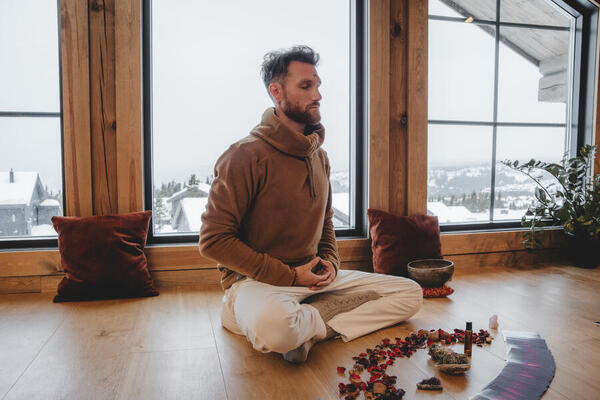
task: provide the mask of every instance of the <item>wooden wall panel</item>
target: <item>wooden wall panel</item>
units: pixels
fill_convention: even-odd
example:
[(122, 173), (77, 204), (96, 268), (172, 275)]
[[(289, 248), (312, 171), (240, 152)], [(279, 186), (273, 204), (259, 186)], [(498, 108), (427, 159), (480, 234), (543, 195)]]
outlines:
[(48, 275), (55, 274), (62, 271), (60, 256), (57, 250), (32, 250), (28, 251), (0, 252), (0, 277), (28, 276), (35, 275)]
[(91, 131), (93, 184), (93, 197), (94, 215), (102, 215), (113, 214), (117, 212), (117, 171), (116, 160), (117, 150), (116, 135), (115, 100), (115, 33), (114, 16), (115, 0), (89, 0), (89, 37), (90, 59)]
[(60, 5), (60, 13), (61, 25), (60, 30), (61, 52), (63, 123), (64, 174), (66, 199), (65, 214), (71, 216), (89, 216), (93, 214), (92, 195), (91, 150), (90, 133), (90, 108), (88, 30), (88, 9), (86, 0), (61, 0)]
[(115, 17), (116, 45), (116, 96), (117, 140), (117, 150), (116, 159), (118, 174), (117, 182), (118, 194), (118, 212), (123, 213), (143, 210), (143, 178), (142, 149), (143, 138), (142, 129), (142, 94), (141, 27), (141, 2), (132, 0), (119, 0), (116, 2)]
[(349, 239), (345, 240), (337, 240), (338, 250), (342, 262), (359, 261), (370, 260), (372, 256), (371, 253), (371, 240), (367, 239)]
[[(514, 251), (468, 254), (456, 254), (445, 257), (455, 262), (455, 276), (483, 272), (483, 268), (511, 267), (528, 268), (535, 267), (548, 262), (556, 263), (565, 259), (565, 255), (558, 249), (544, 249), (533, 253), (525, 251)], [(220, 287), (220, 273), (214, 266), (209, 268), (194, 268), (190, 269), (180, 268), (151, 268), (151, 274), (158, 287), (186, 285), (198, 285), (202, 288), (213, 288)], [(48, 292), (56, 292), (58, 284), (65, 275), (61, 273), (46, 275), (40, 275), (0, 277), (0, 294), (15, 293)], [(368, 272), (373, 272), (371, 260), (347, 261), (342, 263), (341, 269), (348, 270), (358, 270)]]
[[(442, 251), (443, 255), (501, 252), (521, 250), (525, 249), (523, 242), (522, 231), (508, 231), (506, 232), (488, 232), (474, 233), (444, 234), (441, 236), (442, 246)], [(543, 241), (546, 248), (558, 248), (565, 242), (564, 234), (559, 230), (547, 230), (540, 233), (540, 237)]]
[(428, 72), (428, 0), (409, 0), (408, 5), (408, 93), (407, 109), (408, 113), (407, 163), (408, 167), (407, 178), (407, 192), (408, 196), (407, 215), (426, 213), (427, 193), (427, 133), (428, 93), (427, 88)]
[(40, 276), (29, 276), (27, 277), (5, 277), (0, 278), (0, 294), (21, 293), (37, 293), (41, 292), (41, 281)]
[(545, 249), (536, 252), (518, 251), (485, 253), (454, 255), (446, 257), (454, 263), (456, 275), (484, 272), (480, 268), (515, 267), (528, 268), (538, 266), (541, 264), (550, 262), (555, 263), (560, 262), (565, 259), (565, 255), (558, 249)]
[(389, 76), (390, 55), (389, 51), (390, 45), (390, 0), (371, 0), (369, 4), (369, 113), (369, 202), (368, 207), (388, 211), (389, 207), (389, 149), (390, 145), (389, 134), (389, 121), (390, 117), (389, 102), (390, 81)]
[(215, 268), (216, 264), (211, 260), (200, 255), (198, 246), (192, 245), (173, 245), (169, 246), (152, 246), (146, 247), (145, 251), (151, 270), (165, 270), (197, 268)]
[(391, 0), (390, 23), (390, 115), (389, 138), (389, 201), (389, 212), (398, 215), (407, 215), (407, 99), (407, 61), (408, 17), (407, 2), (403, 0)]

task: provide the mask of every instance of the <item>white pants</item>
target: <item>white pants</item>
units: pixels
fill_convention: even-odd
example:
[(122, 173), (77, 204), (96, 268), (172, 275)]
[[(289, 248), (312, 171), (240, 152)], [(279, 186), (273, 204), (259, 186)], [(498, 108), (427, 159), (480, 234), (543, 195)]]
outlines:
[(359, 271), (340, 270), (334, 281), (322, 289), (313, 291), (306, 287), (278, 287), (247, 278), (237, 282), (224, 292), (221, 319), (223, 327), (236, 334), (246, 336), (256, 350), (266, 353), (270, 352), (285, 353), (298, 347), (312, 338), (320, 339), (326, 336), (326, 326), (317, 309), (308, 304), (300, 304), (304, 299), (317, 293), (332, 292), (339, 294), (350, 294), (368, 290), (372, 290), (383, 296), (376, 300), (367, 302), (348, 312), (336, 315), (327, 324), (341, 335), (343, 341), (347, 342), (361, 336), (406, 320), (415, 314), (421, 307), (423, 300), (421, 287), (412, 280), (400, 277)]

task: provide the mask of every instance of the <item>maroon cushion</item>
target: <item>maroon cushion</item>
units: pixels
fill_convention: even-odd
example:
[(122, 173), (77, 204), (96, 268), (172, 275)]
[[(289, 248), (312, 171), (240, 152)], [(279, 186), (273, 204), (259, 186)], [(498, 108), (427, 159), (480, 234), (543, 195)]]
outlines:
[(437, 217), (424, 215), (398, 216), (380, 210), (368, 209), (368, 215), (372, 242), (373, 266), (374, 272), (402, 276), (407, 276), (407, 263), (415, 259), (442, 258), (441, 249), (440, 231)]
[(58, 292), (53, 302), (75, 301), (103, 299), (154, 296), (158, 295), (147, 267), (147, 260), (143, 250), (145, 244), (152, 211), (145, 211), (119, 215), (83, 217), (52, 217), (53, 225), (58, 234), (58, 243), (62, 266), (66, 275), (59, 284)]

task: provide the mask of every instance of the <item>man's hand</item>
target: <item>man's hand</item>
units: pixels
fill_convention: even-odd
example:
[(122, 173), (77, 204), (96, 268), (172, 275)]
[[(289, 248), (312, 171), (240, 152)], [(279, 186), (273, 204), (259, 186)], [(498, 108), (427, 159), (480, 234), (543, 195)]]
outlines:
[[(295, 268), (296, 272), (296, 278), (295, 285), (308, 287), (312, 290), (317, 290), (330, 284), (335, 277), (335, 269), (331, 262), (322, 260), (320, 257), (316, 257), (307, 263), (299, 266)], [(322, 264), (322, 268), (315, 273), (312, 270), (320, 263)]]
[(317, 290), (328, 285), (335, 279), (336, 275), (335, 268), (331, 262), (321, 259), (320, 263), (322, 267), (318, 273), (317, 271), (317, 275), (327, 276), (327, 279), (317, 283), (315, 286), (311, 287), (312, 290)]

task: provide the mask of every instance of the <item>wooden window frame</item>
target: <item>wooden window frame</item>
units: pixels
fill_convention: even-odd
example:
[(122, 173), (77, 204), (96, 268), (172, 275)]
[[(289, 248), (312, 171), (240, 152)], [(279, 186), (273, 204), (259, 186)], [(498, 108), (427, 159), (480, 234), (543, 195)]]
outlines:
[[(66, 215), (83, 216), (130, 212), (143, 210), (143, 195), (141, 49), (141, 2), (132, 0), (60, 0), (65, 188), (66, 192)], [(427, 0), (369, 0), (369, 42), (368, 169), (369, 207), (404, 215), (426, 212), (427, 158)], [(473, 265), (489, 265), (522, 261), (525, 254), (520, 230), (501, 232), (479, 232), (442, 235), (443, 254)], [(0, 251), (0, 292), (21, 287), (24, 291), (54, 288), (62, 273), (58, 249)], [(216, 271), (214, 262), (201, 257), (196, 245), (169, 245), (165, 246), (150, 246), (146, 249), (152, 274), (163, 274), (181, 270)], [(347, 268), (367, 268), (371, 257), (369, 238), (337, 240), (342, 260)], [(555, 231), (545, 235), (546, 247), (557, 247), (561, 235)], [(94, 171), (100, 164), (115, 172), (95, 176)], [(98, 74), (99, 57), (104, 60), (104, 68), (113, 69), (112, 73)], [(600, 130), (595, 122), (595, 142), (600, 142)], [(112, 93), (101, 99), (94, 93)], [(594, 170), (600, 170), (600, 161), (597, 157)], [(596, 115), (600, 110), (600, 105), (596, 99)]]

